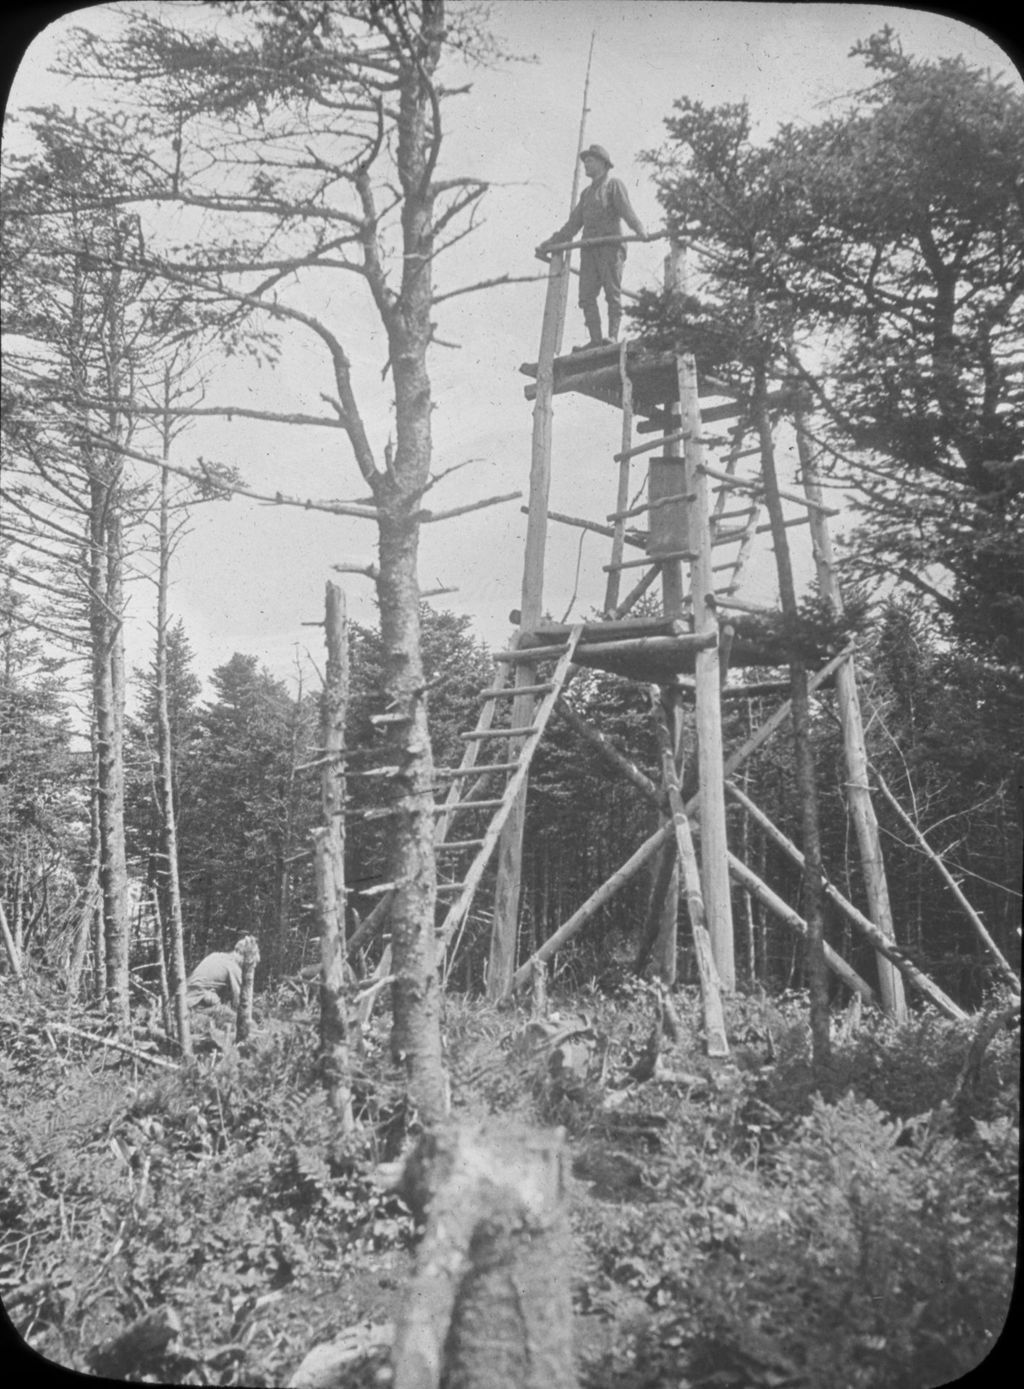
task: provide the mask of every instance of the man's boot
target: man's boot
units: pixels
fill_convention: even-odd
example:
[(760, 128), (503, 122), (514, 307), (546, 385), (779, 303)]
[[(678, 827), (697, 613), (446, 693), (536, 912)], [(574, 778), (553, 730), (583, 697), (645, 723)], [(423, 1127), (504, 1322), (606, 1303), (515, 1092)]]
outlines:
[(590, 339), (588, 344), (582, 345), (573, 349), (574, 352), (584, 351), (602, 344), (604, 340), (602, 336), (601, 327), (600, 312), (596, 305), (584, 307), (583, 312), (585, 325)]
[(622, 313), (621, 308), (610, 308), (608, 316), (608, 341), (613, 342), (618, 340), (621, 322)]

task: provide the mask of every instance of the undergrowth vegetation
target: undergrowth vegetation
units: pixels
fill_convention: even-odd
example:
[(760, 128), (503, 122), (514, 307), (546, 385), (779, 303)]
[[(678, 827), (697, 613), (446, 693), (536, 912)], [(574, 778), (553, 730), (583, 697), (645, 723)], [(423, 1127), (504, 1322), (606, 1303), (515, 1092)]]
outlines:
[[(455, 1110), (468, 1118), (497, 1113), (566, 1127), (574, 1165), (570, 1209), (577, 1250), (574, 1287), (582, 1381), (587, 1389), (735, 1386), (739, 1389), (922, 1389), (954, 1379), (983, 1359), (1003, 1328), (1012, 1280), (1017, 1231), (1018, 1047), (1016, 1029), (1000, 1028), (970, 1066), (977, 1023), (954, 1024), (923, 1013), (901, 1027), (865, 1016), (854, 1028), (837, 1027), (835, 1064), (826, 1084), (814, 1086), (800, 996), (731, 1000), (732, 1061), (710, 1062), (699, 1047), (699, 1001), (684, 990), (674, 998), (680, 1033), (644, 1080), (637, 1080), (656, 1016), (656, 995), (628, 980), (609, 994), (591, 988), (539, 1021), (477, 1002), (448, 999), (446, 1029)], [(177, 1382), (266, 1386), (285, 1383), (307, 1349), (360, 1321), (393, 1318), (407, 1275), (414, 1232), (410, 1216), (375, 1174), (413, 1118), (401, 1112), (399, 1079), (389, 1071), (384, 1024), (370, 1025), (357, 1092), (363, 1122), (358, 1137), (340, 1136), (315, 1077), (312, 1016), (304, 1000), (267, 999), (254, 1038), (175, 1072), (145, 1068), (47, 1032), (41, 1000), (38, 1018), (0, 1007), (0, 1040), (8, 1117), (0, 1136), (0, 1274), (5, 1307), (20, 1335), (51, 1360), (86, 1370), (94, 1347), (144, 1311), (173, 1306), (184, 1327)]]

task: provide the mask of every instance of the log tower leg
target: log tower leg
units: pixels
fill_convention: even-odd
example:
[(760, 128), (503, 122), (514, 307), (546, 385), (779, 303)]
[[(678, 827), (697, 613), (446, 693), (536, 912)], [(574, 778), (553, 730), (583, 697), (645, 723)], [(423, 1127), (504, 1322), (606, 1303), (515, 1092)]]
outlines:
[[(885, 937), (896, 940), (877, 820), (869, 788), (868, 766), (854, 660), (852, 654), (836, 671), (836, 697), (842, 730), (848, 779), (847, 793), (857, 838), (870, 917)], [(814, 453), (805, 428), (804, 411), (798, 407), (795, 419), (799, 460), (804, 488), (810, 502), (809, 519), (819, 590), (837, 617), (843, 610), (841, 590), (835, 570), (830, 535)], [(900, 1021), (906, 1018), (906, 1003), (902, 977), (894, 965), (882, 955), (876, 956), (880, 995), (885, 1011)]]
[[(733, 992), (736, 983), (730, 879), (728, 869), (719, 658), (717, 645), (698, 652), (695, 665), (697, 736), (701, 832), (701, 875), (705, 909), (714, 960), (723, 990)], [(677, 359), (681, 421), (684, 432), (684, 491), (690, 496), (688, 546), (697, 557), (691, 565), (691, 604), (695, 632), (718, 631), (713, 582), (708, 478), (703, 471), (703, 449), (696, 363), (691, 353)]]
[[(542, 618), (543, 585), (552, 447), (552, 407), (554, 380), (554, 360), (560, 344), (569, 278), (568, 257), (558, 252), (551, 260), (538, 359), (538, 381), (534, 412), (528, 517), (521, 608), (521, 630), (532, 631)], [(505, 996), (510, 988), (515, 965), (518, 930), (522, 848), (528, 784), (525, 780), (507, 821), (498, 846), (497, 882), (487, 981), (487, 995), (494, 1000)], [(532, 722), (535, 704), (532, 694), (514, 699), (511, 726), (525, 726)], [(516, 668), (516, 686), (535, 685), (537, 668), (526, 662)]]

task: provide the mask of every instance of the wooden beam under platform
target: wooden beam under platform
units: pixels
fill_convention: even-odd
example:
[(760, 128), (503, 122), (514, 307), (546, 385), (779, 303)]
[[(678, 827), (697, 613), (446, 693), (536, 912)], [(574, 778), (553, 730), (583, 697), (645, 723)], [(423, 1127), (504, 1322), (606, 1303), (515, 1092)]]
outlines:
[[(683, 635), (692, 632), (692, 626), (684, 619), (661, 616), (637, 617), (584, 623), (581, 641), (606, 641), (621, 637), (632, 637), (642, 633), (666, 635)], [(550, 621), (536, 623), (528, 637), (544, 643), (567, 640), (572, 628), (569, 624)], [(518, 627), (522, 621), (519, 610), (512, 610), (509, 615), (510, 624)]]
[[(677, 419), (659, 406), (653, 409), (642, 411), (648, 418), (639, 422), (637, 426), (637, 434), (664, 433), (677, 427)], [(717, 406), (710, 406), (701, 411), (702, 426), (743, 415), (749, 410), (749, 403), (744, 399), (736, 397), (733, 402)], [(782, 409), (794, 402), (795, 396), (791, 389), (781, 388), (767, 395), (768, 409)]]
[[(621, 344), (617, 342), (595, 346), (555, 358), (553, 365), (555, 395), (574, 391), (622, 408), (622, 396), (620, 360), (622, 346), (626, 349), (625, 364), (633, 389), (633, 405), (636, 413), (648, 415), (676, 394), (676, 352), (653, 351), (638, 339)], [(716, 377), (702, 374), (698, 380), (701, 397), (737, 396), (734, 389)], [(536, 378), (539, 372), (537, 363), (524, 363), (519, 367), (522, 374)], [(528, 400), (536, 399), (537, 385), (530, 383), (523, 392)], [(730, 414), (739, 412), (730, 407)]]
[[(694, 636), (692, 619), (654, 617), (585, 623), (575, 659), (578, 665), (599, 668), (627, 678), (658, 682), (677, 674), (693, 674), (695, 653), (716, 644), (705, 636)], [(728, 621), (733, 633), (729, 659), (730, 668), (737, 669), (752, 666), (779, 668), (787, 667), (791, 657), (781, 629), (781, 614), (739, 613)], [(546, 659), (560, 653), (571, 627), (564, 623), (544, 622), (519, 635), (516, 651), (496, 654), (495, 660), (516, 663), (529, 659), (528, 653), (534, 651), (536, 659)], [(805, 660), (827, 659), (827, 652), (803, 652)]]

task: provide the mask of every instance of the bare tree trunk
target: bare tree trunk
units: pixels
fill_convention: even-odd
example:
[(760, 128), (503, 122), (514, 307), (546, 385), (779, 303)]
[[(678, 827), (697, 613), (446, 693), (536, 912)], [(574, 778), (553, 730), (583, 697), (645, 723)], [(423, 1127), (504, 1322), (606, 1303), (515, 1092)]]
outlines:
[(111, 535), (106, 519), (111, 500), (111, 485), (96, 477), (91, 482), (92, 500), (91, 627), (95, 724), (99, 846), (99, 873), (104, 931), (105, 987), (108, 1008), (121, 1028), (129, 1025), (128, 965), (129, 927), (127, 904), (127, 868), (124, 831), (123, 701), (124, 697), (122, 633), (119, 610), (114, 606), (120, 596), (118, 538)]
[(24, 899), (23, 894), (24, 866), (19, 860), (14, 874), (12, 886), (13, 918), (8, 927), (15, 949), (19, 956), (24, 952)]
[(810, 1001), (810, 1020), (815, 1068), (826, 1068), (831, 1059), (827, 969), (824, 956), (824, 918), (823, 873), (819, 823), (816, 769), (810, 730), (810, 703), (806, 664), (800, 650), (798, 608), (782, 502), (779, 494), (772, 435), (765, 398), (767, 390), (764, 368), (755, 368), (754, 401), (755, 417), (761, 450), (762, 475), (776, 561), (783, 621), (790, 645), (790, 667), (792, 726), (796, 780), (801, 805), (803, 850), (805, 858), (803, 885), (804, 916), (807, 924), (805, 943)]
[(399, 816), (389, 843), (389, 878), (395, 885), (391, 911), (391, 937), (394, 975), (392, 1052), (406, 1066), (411, 1099), (429, 1124), (447, 1115), (447, 1099), (440, 1040), (440, 993), (435, 944), (436, 881), (433, 836), (433, 771), (421, 659), (418, 596), (415, 568), (416, 538), (409, 523), (381, 516), (379, 593), (386, 666), (386, 689), (390, 711), (402, 715), (402, 721), (388, 725), (400, 768), (392, 783)]
[[(124, 670), (122, 614), (122, 544), (120, 518), (120, 484), (123, 465), (112, 451), (100, 457), (88, 442), (82, 444), (89, 491), (87, 578), (94, 722), (99, 878), (102, 903), (104, 947), (104, 985), (108, 1008), (122, 1029), (129, 1026), (127, 876), (124, 831), (124, 775), (123, 752)], [(77, 257), (72, 295), (70, 338), (73, 383), (83, 401), (89, 388), (82, 348), (87, 260), (84, 253)], [(108, 330), (107, 357), (108, 384), (113, 399), (120, 376), (121, 354), (117, 319), (119, 282), (116, 272), (109, 283), (101, 288), (106, 300)], [(107, 425), (113, 438), (118, 436), (119, 414), (115, 403), (109, 408)], [(83, 424), (88, 425), (88, 409), (83, 403), (80, 408)]]
[(152, 903), (155, 916), (154, 926), (155, 930), (154, 939), (160, 998), (162, 1024), (165, 1035), (170, 1039), (174, 1034), (171, 1001), (167, 967), (167, 955), (165, 943), (165, 925), (163, 915), (160, 909), (159, 894), (154, 890), (152, 896)]
[[(187, 976), (184, 943), (184, 922), (180, 887), (174, 779), (174, 755), (169, 708), (167, 639), (168, 633), (168, 589), (171, 548), (169, 524), (169, 473), (166, 467), (161, 470), (158, 577), (155, 668), (156, 678), (157, 789), (160, 830), (160, 854), (158, 876), (164, 908), (161, 913), (166, 931), (166, 957), (169, 968), (168, 986), (180, 1051), (186, 1058), (192, 1055), (191, 1029), (185, 986)], [(170, 416), (165, 414), (163, 434), (164, 459), (168, 457), (171, 443)], [(167, 371), (164, 381), (164, 404), (169, 407), (171, 391), (170, 375)]]
[(327, 659), (320, 711), (321, 755), (325, 758), (321, 776), (321, 799), (324, 824), (314, 832), (314, 864), (318, 915), (321, 937), (320, 1024), (320, 1068), (329, 1106), (339, 1115), (343, 1133), (353, 1128), (349, 1059), (348, 1025), (344, 992), (346, 948), (345, 935), (345, 787), (342, 755), (345, 747), (345, 721), (349, 690), (349, 660), (344, 593), (336, 584), (327, 583), (325, 597), (325, 632)]
[(284, 798), (284, 815), (277, 866), (277, 887), (276, 920), (270, 964), (272, 977), (278, 977), (285, 972), (290, 931), (293, 888), (291, 866), (297, 856), (293, 852), (293, 834), (300, 788), (297, 774), (302, 728), (304, 700), (300, 670), (299, 686), (293, 706), (290, 728), (287, 786)]
[(448, 1101), (441, 1049), (440, 994), (435, 945), (436, 877), (434, 847), (433, 763), (428, 729), (425, 681), (422, 667), (417, 562), (421, 497), (428, 481), (431, 458), (431, 386), (425, 363), (432, 332), (432, 259), (434, 247), (433, 122), (431, 78), (439, 59), (444, 27), (444, 6), (435, 0), (424, 0), (416, 53), (403, 56), (399, 101), (398, 167), (403, 186), (403, 268), (399, 310), (384, 308), (395, 388), (396, 442), (385, 473), (374, 480), (379, 516), (379, 600), (388, 712), (396, 720), (386, 726), (397, 769), (390, 786), (397, 815), (389, 846), (389, 878), (395, 883), (391, 915), (394, 982), (392, 1052), (407, 1068), (410, 1098), (428, 1125), (446, 1116)]
[(95, 727), (95, 718), (92, 727), (93, 749), (93, 781), (90, 812), (91, 816), (90, 832), (91, 866), (90, 883), (95, 883), (95, 892), (90, 905), (90, 922), (93, 952), (93, 984), (96, 997), (102, 998), (105, 991), (106, 969), (106, 956), (102, 893), (100, 882), (99, 796)]

